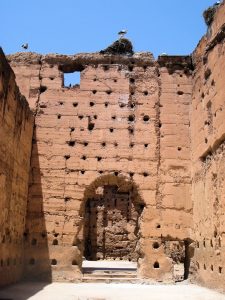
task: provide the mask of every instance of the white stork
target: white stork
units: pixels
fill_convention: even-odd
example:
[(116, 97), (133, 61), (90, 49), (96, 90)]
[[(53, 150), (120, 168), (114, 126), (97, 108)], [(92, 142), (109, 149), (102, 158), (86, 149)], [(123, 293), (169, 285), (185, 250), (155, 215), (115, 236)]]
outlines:
[(23, 43), (21, 47), (26, 50), (28, 49), (28, 43), (24, 43), (24, 45)]
[(119, 30), (118, 34), (120, 37), (120, 39), (124, 37), (125, 34), (127, 34), (127, 30), (124, 29), (120, 31)]

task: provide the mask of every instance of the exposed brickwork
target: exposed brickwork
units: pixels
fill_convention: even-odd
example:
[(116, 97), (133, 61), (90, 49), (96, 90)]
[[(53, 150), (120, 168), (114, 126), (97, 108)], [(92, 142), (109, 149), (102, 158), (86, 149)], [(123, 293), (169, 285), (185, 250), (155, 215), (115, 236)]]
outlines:
[(118, 187), (108, 185), (103, 188), (98, 190), (98, 194), (93, 198), (89, 198), (86, 204), (85, 215), (85, 230), (84, 228), (85, 248), (84, 255), (87, 260), (97, 260), (104, 259), (137, 261), (139, 252), (135, 249), (138, 243), (139, 231), (138, 219), (142, 212), (143, 208), (141, 204), (134, 204), (133, 201), (134, 196), (132, 190), (124, 191), (118, 191)]
[(24, 243), (24, 232), (26, 215), (29, 171), (30, 163), (31, 143), (33, 128), (33, 117), (27, 103), (25, 98), (21, 95), (15, 83), (15, 77), (0, 47), (0, 188), (1, 192), (0, 199), (0, 286), (14, 282), (20, 279), (23, 273)]

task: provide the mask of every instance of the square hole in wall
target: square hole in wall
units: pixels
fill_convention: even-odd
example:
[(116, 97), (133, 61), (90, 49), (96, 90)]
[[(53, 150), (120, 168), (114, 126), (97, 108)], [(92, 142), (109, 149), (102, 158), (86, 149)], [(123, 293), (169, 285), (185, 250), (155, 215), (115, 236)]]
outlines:
[(72, 87), (79, 86), (80, 84), (80, 72), (78, 71), (74, 71), (76, 72), (68, 73), (64, 73), (64, 87)]

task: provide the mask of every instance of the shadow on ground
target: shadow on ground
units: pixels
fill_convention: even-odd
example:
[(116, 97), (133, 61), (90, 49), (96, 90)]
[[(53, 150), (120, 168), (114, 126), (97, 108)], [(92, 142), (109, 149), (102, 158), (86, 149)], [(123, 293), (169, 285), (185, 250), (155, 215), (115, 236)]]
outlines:
[(0, 300), (26, 300), (33, 296), (44, 289), (49, 283), (31, 282), (20, 282), (20, 283), (12, 285), (5, 287), (0, 290)]

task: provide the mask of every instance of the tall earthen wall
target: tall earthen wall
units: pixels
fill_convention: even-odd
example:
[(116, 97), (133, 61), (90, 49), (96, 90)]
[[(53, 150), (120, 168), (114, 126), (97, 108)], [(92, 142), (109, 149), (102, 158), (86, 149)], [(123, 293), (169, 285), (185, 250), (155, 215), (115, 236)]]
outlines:
[(1, 189), (0, 198), (0, 286), (15, 282), (22, 278), (24, 263), (24, 234), (26, 218), (29, 173), (30, 167), (31, 142), (33, 130), (33, 116), (26, 100), (20, 93), (15, 81), (15, 77), (0, 47), (0, 191)]
[(208, 31), (208, 33), (200, 42), (193, 55), (193, 59), (195, 66), (195, 70), (193, 78), (193, 94), (191, 114), (192, 167), (192, 199), (194, 207), (193, 214), (193, 237), (196, 241), (196, 249), (194, 259), (198, 281), (209, 287), (224, 289), (225, 275), (225, 216), (224, 212), (225, 204), (225, 48), (224, 44), (225, 30), (225, 6), (223, 2), (214, 17), (214, 21)]
[[(225, 174), (224, 155), (225, 143), (224, 106), (224, 24), (225, 6), (223, 2), (218, 8), (207, 34), (200, 42), (192, 56), (160, 56), (156, 62), (150, 53), (135, 53), (131, 55), (104, 54), (52, 55), (41, 55), (33, 53), (18, 53), (8, 57), (21, 91), (26, 97), (35, 116), (28, 199), (26, 198), (29, 163), (29, 148), (32, 132), (31, 116), (17, 135), (14, 125), (24, 119), (18, 113), (14, 123), (4, 121), (1, 133), (5, 142), (6, 132), (10, 132), (6, 144), (1, 143), (2, 156), (9, 154), (9, 165), (1, 163), (5, 172), (16, 174), (8, 191), (7, 178), (1, 175), (0, 183), (8, 194), (1, 201), (4, 209), (6, 197), (17, 195), (22, 198), (15, 203), (20, 213), (20, 229), (10, 220), (3, 224), (10, 224), (10, 229), (3, 226), (2, 239), (3, 254), (9, 250), (21, 259), (21, 267), (11, 266), (11, 258), (2, 257), (1, 266), (9, 272), (16, 267), (15, 278), (1, 279), (3, 285), (19, 278), (23, 271), (23, 247), (25, 247), (24, 274), (27, 278), (66, 281), (82, 280), (82, 259), (105, 259), (134, 260), (138, 262), (138, 277), (165, 281), (179, 281), (191, 275), (192, 279), (211, 287), (224, 289), (225, 248), (224, 231)], [(81, 75), (80, 85), (64, 87), (64, 73), (72, 73), (76, 71)], [(6, 234), (14, 236), (14, 230), (19, 237), (21, 244), (5, 243)], [(4, 101), (2, 108), (4, 118), (15, 118), (15, 109), (6, 113)], [(4, 221), (9, 212), (18, 214), (11, 206), (2, 210)], [(10, 106), (14, 97), (21, 100), (18, 92), (7, 95)], [(21, 156), (16, 155), (19, 150), (24, 160), (21, 176)], [(9, 146), (11, 142), (20, 143), (17, 148)], [(25, 223), (26, 206), (27, 214)]]
[[(161, 223), (161, 233), (167, 244), (170, 240), (170, 249), (174, 262), (174, 273), (178, 272), (183, 273), (186, 279), (189, 275), (189, 268), (190, 262), (189, 251), (192, 247), (192, 242), (189, 238), (192, 219), (191, 186), (190, 159), (190, 125), (189, 116), (191, 100), (192, 82), (192, 67), (190, 57), (168, 56), (161, 56), (158, 61), (159, 65), (160, 85), (160, 107), (159, 111), (160, 115), (160, 145), (160, 155), (158, 184), (159, 188), (157, 192), (157, 207), (160, 215)], [(182, 243), (184, 253), (181, 260), (184, 264), (180, 264), (179, 250), (176, 258), (176, 250)], [(179, 246), (179, 241), (182, 242)]]
[[(136, 235), (136, 254), (127, 254), (126, 259), (138, 258), (139, 276), (161, 280), (179, 280), (183, 278), (186, 259), (186, 247), (189, 243), (191, 218), (190, 185), (190, 144), (188, 114), (191, 93), (190, 74), (187, 70), (190, 63), (190, 57), (162, 57), (158, 63), (154, 61), (151, 54), (146, 53), (129, 56), (86, 54), (71, 56), (50, 55), (42, 56), (27, 53), (10, 57), (11, 64), (16, 74), (22, 90), (27, 96), (36, 115), (32, 157), (32, 173), (29, 197), (27, 224), (26, 273), (44, 278), (53, 276), (53, 280), (73, 280), (81, 278), (80, 268), (85, 250), (85, 236), (84, 229), (85, 203), (90, 198), (96, 198), (97, 188), (109, 185), (118, 187), (119, 192), (131, 194), (131, 190), (136, 190), (135, 195), (128, 198), (133, 200), (133, 205), (139, 205), (138, 228)], [(81, 71), (81, 86), (63, 87), (63, 72)], [(134, 222), (131, 217), (127, 234), (133, 239)], [(110, 236), (110, 229), (107, 228), (109, 238), (104, 242), (113, 249), (115, 244)], [(117, 220), (120, 220), (120, 208), (116, 207)], [(112, 226), (112, 231), (123, 229), (122, 220), (120, 229)], [(129, 248), (129, 241), (121, 237), (125, 243)], [(108, 214), (113, 213), (112, 208), (108, 208)], [(170, 68), (170, 64), (176, 64), (176, 68)], [(103, 258), (100, 252), (96, 257)], [(122, 259), (118, 253), (118, 259)]]

